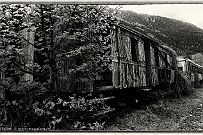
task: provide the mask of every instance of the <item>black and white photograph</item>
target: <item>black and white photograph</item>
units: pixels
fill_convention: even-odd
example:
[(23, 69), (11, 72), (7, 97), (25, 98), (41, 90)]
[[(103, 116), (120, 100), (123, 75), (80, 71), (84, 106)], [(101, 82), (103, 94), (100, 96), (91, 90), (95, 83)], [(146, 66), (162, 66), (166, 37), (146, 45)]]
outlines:
[(203, 132), (203, 2), (185, 1), (180, 2), (154, 1), (106, 2), (69, 2), (12, 2), (0, 1), (0, 132), (124, 132)]

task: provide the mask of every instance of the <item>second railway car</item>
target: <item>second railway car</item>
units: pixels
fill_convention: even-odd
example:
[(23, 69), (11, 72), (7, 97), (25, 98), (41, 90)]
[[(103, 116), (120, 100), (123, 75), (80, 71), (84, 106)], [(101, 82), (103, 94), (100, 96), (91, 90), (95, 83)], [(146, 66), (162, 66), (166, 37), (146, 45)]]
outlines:
[(189, 79), (193, 87), (201, 87), (203, 79), (203, 67), (200, 65), (189, 59), (179, 58), (181, 57), (177, 58), (177, 65), (178, 67), (188, 79), (188, 81)]

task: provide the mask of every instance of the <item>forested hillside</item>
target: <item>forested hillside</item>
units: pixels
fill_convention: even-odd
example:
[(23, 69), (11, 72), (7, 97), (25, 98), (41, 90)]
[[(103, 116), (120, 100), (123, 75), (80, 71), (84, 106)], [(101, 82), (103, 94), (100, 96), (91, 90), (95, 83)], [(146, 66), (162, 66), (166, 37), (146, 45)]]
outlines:
[(159, 39), (167, 44), (177, 51), (178, 55), (182, 55), (200, 53), (203, 51), (202, 43), (203, 45), (203, 30), (192, 24), (174, 19), (172, 19), (164, 17), (148, 15), (144, 14), (140, 14), (130, 11), (119, 11), (117, 15), (126, 21), (127, 21), (131, 23), (140, 30), (151, 35), (158, 39)]

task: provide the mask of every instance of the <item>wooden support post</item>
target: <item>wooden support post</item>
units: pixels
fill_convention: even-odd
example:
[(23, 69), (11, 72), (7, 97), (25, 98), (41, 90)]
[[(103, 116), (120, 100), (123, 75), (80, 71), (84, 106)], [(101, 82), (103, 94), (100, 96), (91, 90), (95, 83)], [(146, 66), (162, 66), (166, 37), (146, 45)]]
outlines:
[(117, 55), (118, 63), (118, 68), (119, 66), (118, 75), (119, 85), (122, 85), (122, 76), (121, 67), (122, 69), (121, 64), (121, 59), (119, 45), (121, 45), (120, 38), (120, 29), (121, 28), (117, 27), (116, 35), (117, 39), (116, 46), (117, 44), (117, 49), (118, 57)]

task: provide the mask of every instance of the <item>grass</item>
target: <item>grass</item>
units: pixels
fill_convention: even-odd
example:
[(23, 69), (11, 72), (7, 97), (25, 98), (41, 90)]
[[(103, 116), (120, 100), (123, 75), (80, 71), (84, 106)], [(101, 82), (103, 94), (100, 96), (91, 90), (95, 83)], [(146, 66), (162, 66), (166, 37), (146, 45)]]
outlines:
[(195, 93), (195, 94), (188, 96), (182, 97), (179, 99), (164, 99), (155, 103), (148, 105), (142, 106), (141, 108), (132, 110), (132, 111), (127, 113), (122, 116), (117, 116), (113, 122), (108, 123), (105, 129), (105, 130), (110, 131), (202, 131), (203, 129), (203, 95), (199, 96), (198, 97), (199, 93)]

